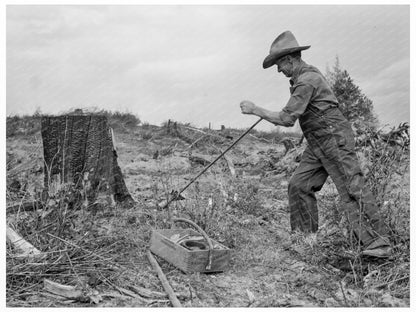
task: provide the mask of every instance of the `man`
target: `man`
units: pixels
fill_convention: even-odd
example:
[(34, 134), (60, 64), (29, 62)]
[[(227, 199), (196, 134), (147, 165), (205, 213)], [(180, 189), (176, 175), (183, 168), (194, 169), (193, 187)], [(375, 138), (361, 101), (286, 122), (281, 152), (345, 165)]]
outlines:
[(305, 63), (301, 57), (301, 52), (311, 46), (300, 46), (291, 32), (287, 31), (278, 36), (272, 44), (269, 55), (264, 59), (263, 68), (268, 68), (276, 64), (278, 72), (282, 72), (286, 77), (290, 78), (290, 98), (281, 112), (273, 112), (257, 106), (249, 101), (243, 101), (240, 105), (242, 113), (256, 115), (276, 125), (290, 127), (298, 120), (308, 144), (302, 156), (301, 161), (290, 180), (288, 189), (290, 213), (290, 221), (292, 230), (300, 230), (306, 232), (316, 232), (318, 228), (318, 212), (315, 192), (320, 191), (329, 174), (335, 184), (340, 196), (342, 209), (351, 225), (354, 235), (363, 246), (363, 255), (378, 257), (388, 257), (391, 253), (391, 249), (387, 234), (387, 229), (380, 216), (373, 195), (364, 185), (364, 178), (354, 148), (355, 142), (351, 126), (338, 108), (339, 104), (327, 81), (318, 69)]

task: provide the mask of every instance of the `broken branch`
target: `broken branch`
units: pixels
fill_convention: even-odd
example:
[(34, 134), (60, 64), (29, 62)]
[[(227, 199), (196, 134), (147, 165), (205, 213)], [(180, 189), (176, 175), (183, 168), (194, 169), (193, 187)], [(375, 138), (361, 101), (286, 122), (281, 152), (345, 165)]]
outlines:
[(67, 298), (72, 299), (81, 299), (84, 297), (81, 289), (77, 289), (75, 286), (63, 285), (52, 281), (47, 279), (44, 279), (44, 289), (49, 292), (56, 295)]
[(17, 257), (26, 257), (30, 259), (38, 258), (42, 258), (44, 255), (41, 251), (36, 248), (31, 244), (21, 237), (20, 235), (7, 225), (7, 230), (6, 235), (7, 239), (16, 249), (20, 251), (20, 253)]
[(153, 268), (156, 272), (165, 290), (168, 295), (173, 307), (182, 307), (181, 303), (180, 303), (175, 294), (166, 277), (160, 267), (157, 261), (153, 256), (149, 250), (147, 252), (147, 256)]

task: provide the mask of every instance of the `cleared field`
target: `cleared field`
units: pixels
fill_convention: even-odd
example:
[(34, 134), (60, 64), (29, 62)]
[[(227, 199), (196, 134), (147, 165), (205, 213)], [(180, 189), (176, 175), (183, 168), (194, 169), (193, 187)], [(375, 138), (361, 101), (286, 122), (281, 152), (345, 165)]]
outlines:
[[(395, 245), (393, 257), (383, 262), (371, 261), (358, 256), (359, 246), (350, 238), (346, 221), (338, 213), (336, 188), (329, 180), (318, 196), (320, 208), (320, 228), (317, 234), (290, 233), (287, 193), (288, 180), (296, 165), (295, 159), (304, 147), (298, 146), (286, 153), (281, 136), (275, 139), (256, 133), (243, 139), (228, 155), (235, 171), (233, 176), (229, 161), (222, 159), (183, 193), (185, 200), (173, 202), (167, 210), (158, 206), (172, 190), (179, 190), (204, 168), (201, 159), (211, 160), (233, 142), (242, 131), (228, 129), (226, 135), (216, 131), (180, 125), (177, 133), (168, 131), (166, 127), (144, 125), (137, 127), (115, 129), (118, 158), (127, 186), (136, 203), (132, 206), (113, 205), (110, 200), (84, 206), (71, 185), (63, 185), (46, 201), (42, 202), (43, 174), (42, 141), (38, 130), (17, 132), (7, 137), (7, 207), (7, 223), (44, 254), (44, 259), (34, 261), (17, 257), (13, 244), (7, 244), (7, 307), (89, 306), (112, 307), (170, 307), (171, 303), (147, 258), (151, 230), (170, 228), (170, 217), (184, 217), (197, 223), (212, 238), (233, 250), (228, 269), (222, 273), (208, 274), (185, 274), (165, 261), (156, 258), (182, 305), (188, 307), (282, 307), (305, 306), (330, 307), (409, 306), (410, 288), (409, 220), (410, 201), (409, 148), (372, 136), (373, 144), (364, 144), (359, 152), (370, 184), (376, 194), (382, 213), (386, 216)], [(65, 298), (45, 290), (45, 279), (82, 290), (81, 295), (75, 298)], [(24, 211), (22, 203), (35, 200), (41, 201), (41, 208)]]

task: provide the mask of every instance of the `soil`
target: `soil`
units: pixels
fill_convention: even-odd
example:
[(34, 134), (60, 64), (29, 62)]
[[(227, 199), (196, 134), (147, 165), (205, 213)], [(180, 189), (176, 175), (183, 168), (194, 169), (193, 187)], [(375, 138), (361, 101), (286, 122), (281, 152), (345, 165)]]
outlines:
[[(389, 292), (384, 288), (365, 287), (359, 283), (354, 283), (354, 264), (344, 252), (346, 248), (337, 245), (338, 238), (346, 233), (331, 224), (331, 217), (336, 214), (337, 193), (330, 179), (318, 196), (321, 206), (321, 227), (317, 235), (290, 234), (287, 194), (288, 179), (296, 163), (295, 158), (302, 148), (286, 154), (283, 144), (267, 143), (252, 137), (245, 138), (228, 154), (236, 169), (236, 177), (232, 176), (226, 161), (221, 160), (184, 192), (185, 200), (173, 202), (169, 211), (160, 209), (157, 204), (165, 199), (171, 190), (180, 190), (204, 167), (189, 160), (189, 153), (198, 153), (212, 159), (232, 142), (226, 141), (219, 145), (206, 143), (195, 147), (176, 137), (156, 133), (150, 138), (143, 138), (144, 128), (133, 131), (115, 133), (118, 161), (128, 188), (136, 202), (133, 206), (105, 207), (101, 210), (87, 213), (95, 215), (90, 228), (100, 235), (120, 239), (114, 251), (114, 260), (130, 268), (129, 277), (120, 273), (117, 286), (127, 288), (130, 284), (161, 292), (165, 291), (146, 257), (151, 230), (170, 226), (169, 215), (186, 217), (203, 226), (208, 234), (231, 249), (232, 253), (228, 268), (224, 272), (205, 274), (201, 273), (185, 274), (161, 258), (156, 258), (184, 307), (290, 307), (409, 306), (409, 297)], [(25, 186), (25, 194), (36, 194), (43, 186), (41, 139), (39, 133), (31, 138), (15, 137), (7, 139), (8, 162), (13, 169), (19, 166), (26, 168), (10, 178), (9, 184), (15, 179)], [(96, 303), (65, 302), (61, 299), (45, 296), (39, 287), (38, 292), (26, 298), (27, 306), (90, 306), (107, 307), (172, 306), (167, 298), (150, 304), (129, 296), (114, 298), (105, 295)], [(89, 285), (103, 294), (115, 290), (108, 284), (89, 280)], [(8, 297), (8, 306), (22, 306), (21, 301), (15, 301)], [(381, 264), (369, 261), (366, 268), (377, 268)], [(8, 206), (16, 199), (9, 195)], [(403, 177), (405, 185), (409, 185), (408, 177)], [(8, 222), (12, 221), (15, 215), (9, 214)], [(391, 260), (387, 260), (387, 265), (393, 265)]]

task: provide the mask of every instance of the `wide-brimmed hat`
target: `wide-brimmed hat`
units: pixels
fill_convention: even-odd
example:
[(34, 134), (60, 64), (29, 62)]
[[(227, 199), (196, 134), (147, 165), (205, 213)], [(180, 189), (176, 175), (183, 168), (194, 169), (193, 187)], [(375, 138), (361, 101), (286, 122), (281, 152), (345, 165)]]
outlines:
[(273, 42), (270, 49), (270, 53), (264, 60), (263, 64), (263, 68), (268, 68), (275, 64), (276, 60), (286, 55), (297, 51), (301, 51), (310, 48), (310, 46), (300, 46), (294, 36), (291, 31), (285, 31), (276, 38)]

